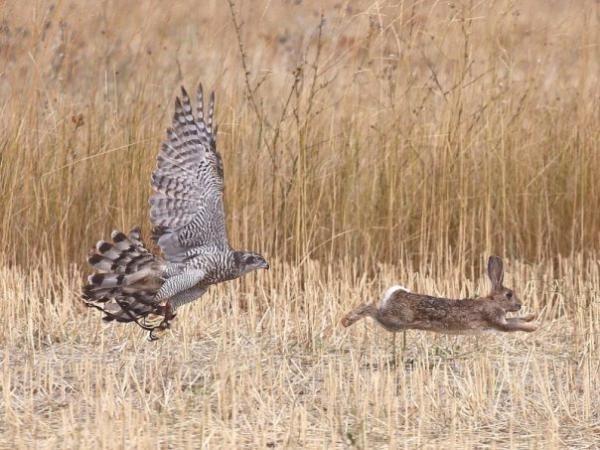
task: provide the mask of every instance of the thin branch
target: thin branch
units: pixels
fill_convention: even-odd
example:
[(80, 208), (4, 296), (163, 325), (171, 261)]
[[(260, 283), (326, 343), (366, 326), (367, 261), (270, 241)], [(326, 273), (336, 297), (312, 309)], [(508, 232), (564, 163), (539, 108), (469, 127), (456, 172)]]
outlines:
[(252, 89), (250, 81), (250, 70), (247, 61), (247, 57), (245, 52), (241, 34), (242, 23), (238, 21), (235, 11), (235, 5), (233, 0), (228, 0), (232, 21), (233, 23), (241, 59), (241, 63), (244, 71), (244, 77), (248, 99), (257, 117), (262, 124), (264, 122), (264, 118), (256, 100), (255, 93), (255, 89)]

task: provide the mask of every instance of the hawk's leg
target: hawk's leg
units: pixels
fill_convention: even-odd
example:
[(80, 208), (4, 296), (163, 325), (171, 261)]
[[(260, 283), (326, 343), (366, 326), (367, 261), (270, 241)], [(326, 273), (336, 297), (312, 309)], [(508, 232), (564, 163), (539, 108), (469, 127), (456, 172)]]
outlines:
[(154, 334), (155, 330), (164, 330), (170, 327), (169, 321), (175, 317), (175, 309), (179, 306), (194, 300), (200, 297), (207, 289), (197, 286), (204, 277), (204, 272), (198, 270), (194, 270), (170, 277), (166, 280), (157, 293), (154, 299), (155, 303), (159, 303), (166, 299), (165, 305), (161, 309), (161, 313), (164, 317), (161, 323), (150, 330), (149, 339), (150, 341), (158, 339)]

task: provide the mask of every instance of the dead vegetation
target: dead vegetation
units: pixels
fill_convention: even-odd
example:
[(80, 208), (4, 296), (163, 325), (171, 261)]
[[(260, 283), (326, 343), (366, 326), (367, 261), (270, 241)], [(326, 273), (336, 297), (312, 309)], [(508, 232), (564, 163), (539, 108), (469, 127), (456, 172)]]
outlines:
[[(0, 288), (0, 447), (173, 447), (433, 447), (593, 447), (599, 438), (600, 275), (598, 265), (600, 138), (598, 31), (599, 9), (594, 1), (372, 2), (316, 1), (204, 2), (104, 1), (92, 7), (78, 1), (48, 2), (0, 2)], [(114, 228), (149, 227), (147, 208), (150, 175), (179, 84), (194, 85), (199, 81), (217, 91), (218, 146), (224, 158), (229, 231), (236, 247), (259, 249), (272, 263), (273, 271), (222, 286), (182, 312), (171, 335), (150, 346), (135, 327), (105, 326), (77, 301), (87, 248)], [(398, 282), (421, 292), (453, 296), (475, 295), (485, 289), (482, 268), (490, 252), (508, 258), (507, 276), (530, 310), (541, 311), (542, 330), (527, 336), (446, 337), (412, 331), (394, 356), (389, 335), (368, 323), (345, 331), (337, 325), (346, 309)]]

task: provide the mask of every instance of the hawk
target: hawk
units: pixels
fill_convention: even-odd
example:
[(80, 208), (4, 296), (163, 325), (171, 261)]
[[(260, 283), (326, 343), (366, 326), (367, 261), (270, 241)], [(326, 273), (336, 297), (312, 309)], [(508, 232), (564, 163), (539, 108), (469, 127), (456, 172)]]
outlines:
[(197, 91), (195, 116), (190, 99), (185, 89), (181, 87), (181, 98), (176, 98), (172, 127), (167, 130), (167, 138), (161, 145), (151, 183), (154, 192), (150, 198), (150, 219), (154, 226), (152, 237), (163, 252), (161, 257), (147, 250), (141, 238), (139, 228), (135, 228), (127, 234), (117, 230), (111, 233), (111, 242), (100, 240), (90, 254), (88, 261), (95, 271), (88, 279), (82, 297), (86, 305), (103, 311), (105, 321), (134, 322), (149, 332), (150, 341), (156, 339), (154, 332), (168, 328), (178, 308), (201, 297), (211, 285), (234, 279), (258, 269), (268, 269), (269, 265), (261, 255), (253, 252), (232, 250), (228, 242), (223, 201), (224, 177), (222, 159), (216, 148), (216, 125), (213, 129), (214, 91), (210, 96), (207, 112), (201, 83)]

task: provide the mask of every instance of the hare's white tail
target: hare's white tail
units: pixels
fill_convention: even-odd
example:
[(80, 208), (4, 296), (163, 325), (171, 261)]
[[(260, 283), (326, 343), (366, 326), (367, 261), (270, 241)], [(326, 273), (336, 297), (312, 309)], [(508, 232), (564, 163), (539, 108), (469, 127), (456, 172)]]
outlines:
[(387, 303), (393, 296), (396, 292), (401, 291), (408, 293), (412, 292), (407, 288), (403, 286), (399, 285), (394, 285), (387, 289), (382, 298), (380, 302), (379, 307), (381, 308), (385, 307)]

